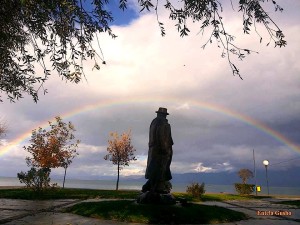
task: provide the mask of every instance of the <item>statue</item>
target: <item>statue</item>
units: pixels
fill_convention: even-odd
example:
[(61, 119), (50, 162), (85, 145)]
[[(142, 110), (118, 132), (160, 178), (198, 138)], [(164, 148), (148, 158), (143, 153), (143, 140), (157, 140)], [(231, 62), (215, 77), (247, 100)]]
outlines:
[(172, 179), (170, 168), (173, 152), (172, 148), (173, 142), (171, 132), (171, 127), (166, 117), (170, 113), (167, 113), (167, 109), (160, 107), (157, 112), (156, 110), (157, 116), (151, 123), (149, 133), (149, 147), (147, 165), (145, 176), (148, 181), (143, 185), (142, 189), (142, 193), (138, 199), (138, 203), (159, 203), (174, 204), (176, 199), (170, 194), (171, 186), (170, 180)]

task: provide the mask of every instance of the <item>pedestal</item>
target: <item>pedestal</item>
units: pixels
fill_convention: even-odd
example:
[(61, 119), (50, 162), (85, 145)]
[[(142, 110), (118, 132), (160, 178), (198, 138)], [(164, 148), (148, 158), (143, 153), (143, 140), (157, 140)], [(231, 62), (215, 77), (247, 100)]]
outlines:
[(137, 203), (144, 204), (156, 204), (169, 205), (176, 204), (176, 202), (175, 197), (171, 194), (170, 193), (166, 194), (161, 194), (161, 193), (146, 191), (148, 192), (141, 193), (137, 199)]

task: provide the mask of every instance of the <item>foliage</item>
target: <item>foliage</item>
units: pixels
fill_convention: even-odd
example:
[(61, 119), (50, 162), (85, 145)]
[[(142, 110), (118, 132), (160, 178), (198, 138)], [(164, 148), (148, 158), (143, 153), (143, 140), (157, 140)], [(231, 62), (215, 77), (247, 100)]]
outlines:
[[(68, 81), (77, 83), (81, 81), (84, 75), (83, 68), (83, 61), (89, 58), (95, 61), (94, 68), (100, 69), (99, 60), (105, 63), (97, 34), (106, 32), (113, 38), (117, 37), (112, 31), (109, 23), (113, 20), (113, 16), (109, 10), (108, 0), (97, 0), (91, 1), (75, 0), (71, 1), (63, 0), (46, 1), (42, 0), (3, 0), (0, 9), (0, 90), (5, 93), (11, 101), (22, 98), (24, 93), (31, 95), (34, 101), (38, 102), (38, 92), (42, 89), (46, 94), (47, 90), (42, 86), (49, 78), (51, 71), (57, 72), (62, 78)], [(241, 77), (239, 70), (231, 60), (231, 55), (242, 59), (253, 51), (239, 47), (234, 44), (235, 37), (227, 32), (225, 24), (222, 19), (223, 7), (219, 0), (184, 0), (173, 3), (169, 0), (154, 2), (150, 0), (137, 0), (141, 10), (155, 10), (162, 37), (166, 34), (164, 25), (159, 19), (158, 11), (162, 4), (164, 9), (169, 13), (169, 19), (176, 21), (176, 26), (180, 36), (187, 36), (190, 32), (188, 25), (189, 20), (200, 23), (200, 33), (210, 29), (210, 36), (207, 41), (202, 47), (204, 48), (215, 39), (222, 52), (221, 56), (227, 58), (233, 74)], [(262, 38), (255, 27), (260, 24), (266, 29), (270, 39), (269, 43), (274, 42), (275, 46), (283, 47), (287, 44), (283, 32), (268, 14), (266, 4), (273, 4), (275, 11), (283, 10), (275, 1), (255, 0), (239, 0), (237, 4), (242, 16), (243, 31), (247, 35), (253, 27), (262, 42)], [(124, 10), (127, 8), (127, 0), (119, 0), (119, 7)], [(43, 70), (42, 74), (36, 74), (36, 62), (40, 65)], [(96, 50), (91, 42), (96, 39), (98, 46)], [(52, 65), (49, 66), (49, 60)], [(234, 8), (231, 0), (232, 8)]]
[(107, 148), (108, 154), (104, 156), (105, 161), (106, 160), (110, 160), (115, 165), (117, 165), (117, 170), (118, 174), (117, 179), (116, 190), (118, 190), (119, 178), (119, 174), (121, 169), (122, 170), (124, 166), (129, 166), (129, 162), (131, 161), (135, 161), (136, 159), (134, 155), (135, 150), (131, 144), (131, 131), (129, 130), (130, 131), (123, 133), (120, 138), (117, 132), (111, 132), (110, 135), (112, 139), (108, 141), (108, 146)]
[(186, 192), (189, 194), (190, 194), (194, 197), (200, 199), (205, 192), (205, 184), (204, 181), (201, 185), (198, 183), (192, 183), (191, 185), (187, 186)]
[(125, 200), (115, 200), (117, 201), (86, 202), (77, 204), (66, 210), (83, 216), (94, 217), (107, 220), (113, 220), (122, 221), (128, 223), (164, 224), (211, 224), (228, 222), (242, 220), (247, 218), (245, 214), (228, 209), (216, 206), (212, 206), (197, 204), (190, 204), (186, 207), (179, 207), (176, 205), (163, 205), (141, 204), (137, 204), (133, 201)]
[(4, 125), (1, 121), (0, 124), (0, 137), (4, 135), (5, 134), (7, 129), (6, 128), (5, 123)]
[(253, 178), (254, 176), (253, 177), (253, 172), (248, 169), (242, 169), (238, 171), (238, 174), (239, 176), (242, 180), (243, 184), (247, 184), (246, 183), (249, 178)]
[(19, 177), (20, 182), (25, 184), (27, 188), (31, 188), (35, 191), (41, 191), (46, 189), (50, 187), (50, 177), (49, 177), (51, 170), (48, 168), (43, 168), (37, 169), (33, 167), (26, 173), (22, 172), (21, 172), (17, 174), (18, 179)]
[[(61, 118), (58, 115), (55, 119), (55, 123), (49, 122), (50, 130), (42, 129), (41, 127), (37, 130), (33, 130), (32, 133), (31, 140), (30, 138), (31, 145), (27, 147), (24, 145), (24, 149), (30, 153), (33, 157), (26, 157), (26, 161), (28, 166), (33, 168), (27, 173), (22, 172), (18, 174), (19, 180), (27, 186), (34, 187), (36, 186), (40, 188), (33, 188), (38, 191), (41, 188), (46, 188), (49, 186), (50, 178), (49, 176), (52, 168), (62, 167), (65, 168), (64, 181), (65, 182), (66, 171), (68, 166), (72, 163), (73, 158), (78, 155), (77, 148), (80, 140), (74, 141), (75, 137), (73, 133), (76, 130), (71, 122), (67, 123), (63, 122)], [(47, 185), (42, 182), (47, 181)]]
[(242, 183), (244, 184), (236, 183), (235, 184), (235, 188), (238, 193), (242, 195), (248, 195), (254, 192), (255, 188), (255, 185), (253, 184), (248, 184)]
[(5, 135), (7, 131), (7, 127), (6, 123), (2, 120), (0, 120), (0, 146), (1, 144), (1, 138)]
[[(222, 49), (222, 57), (227, 59), (231, 68), (233, 75), (237, 75), (242, 79), (240, 72), (231, 59), (231, 55), (238, 57), (241, 61), (248, 54), (255, 51), (238, 47), (234, 43), (235, 37), (227, 32), (227, 29), (222, 19), (223, 6), (220, 1), (216, 0), (196, 1), (198, 0), (182, 0), (182, 6), (178, 7), (170, 1), (166, 0), (165, 8), (169, 13), (169, 18), (176, 21), (176, 26), (181, 37), (187, 36), (190, 31), (188, 27), (188, 19), (193, 22), (198, 22), (201, 24), (199, 33), (203, 34), (205, 30), (211, 28), (210, 36), (207, 41), (202, 47), (203, 49), (215, 39), (219, 48)], [(262, 24), (268, 32), (270, 40), (268, 44), (272, 41), (274, 42), (275, 46), (284, 47), (287, 43), (284, 39), (284, 35), (282, 31), (274, 21), (270, 18), (269, 14), (262, 5), (266, 2), (274, 4), (275, 11), (283, 11), (283, 8), (278, 5), (275, 1), (255, 0), (239, 0), (238, 4), (239, 12), (242, 12), (243, 16), (242, 22), (243, 26), (243, 30), (245, 34), (249, 34), (252, 26), (253, 26), (262, 43), (262, 36), (257, 31), (257, 24)], [(158, 0), (155, 6), (151, 3), (151, 0), (139, 0), (142, 10), (147, 9), (154, 8), (158, 17)], [(162, 36), (164, 36), (165, 32), (163, 24), (158, 20)], [(230, 2), (234, 9), (232, 0)]]
[[(0, 78), (0, 90), (7, 93), (9, 100), (20, 99), (24, 92), (32, 96), (35, 102), (38, 100), (38, 91), (42, 88), (46, 91), (43, 87), (43, 83), (48, 79), (51, 74), (50, 69), (46, 61), (50, 59), (52, 66), (52, 70), (56, 71), (62, 78), (72, 82), (78, 83), (82, 78), (82, 61), (90, 58), (95, 60), (95, 68), (99, 69), (96, 59), (100, 59), (105, 63), (104, 59), (97, 53), (91, 43), (94, 37), (96, 37), (98, 32), (106, 32), (113, 37), (117, 37), (112, 33), (108, 23), (113, 19), (111, 15), (105, 8), (108, 0), (97, 0), (89, 2), (91, 5), (81, 0), (68, 1), (66, 0), (54, 0), (50, 1), (38, 0), (3, 0), (0, 9), (0, 25), (1, 29), (0, 38)], [(35, 65), (37, 61), (43, 69), (43, 74), (36, 76)]]
[(71, 122), (67, 123), (63, 122), (61, 118), (58, 115), (55, 119), (55, 123), (49, 122), (50, 130), (48, 131), (45, 129), (40, 128), (32, 131), (32, 135), (30, 141), (32, 144), (26, 148), (24, 145), (24, 149), (30, 153), (31, 153), (32, 157), (27, 157), (26, 159), (27, 165), (39, 168), (48, 168), (67, 167), (72, 163), (72, 159), (78, 154), (77, 149), (79, 142), (79, 140), (75, 141), (75, 137), (73, 133), (76, 130)]

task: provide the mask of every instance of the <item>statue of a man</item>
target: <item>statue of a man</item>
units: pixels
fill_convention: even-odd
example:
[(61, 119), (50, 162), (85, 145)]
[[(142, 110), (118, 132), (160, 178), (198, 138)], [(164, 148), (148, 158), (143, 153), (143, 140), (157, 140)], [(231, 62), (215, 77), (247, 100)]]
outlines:
[(148, 179), (147, 183), (142, 187), (142, 192), (147, 192), (147, 191), (166, 194), (170, 192), (170, 182), (168, 181), (172, 179), (170, 168), (172, 157), (173, 152), (172, 148), (173, 142), (171, 134), (171, 127), (166, 118), (167, 115), (169, 115), (166, 108), (160, 107), (157, 112), (156, 110), (157, 116), (152, 122), (150, 126), (149, 137), (149, 146), (147, 166), (145, 176), (146, 179)]

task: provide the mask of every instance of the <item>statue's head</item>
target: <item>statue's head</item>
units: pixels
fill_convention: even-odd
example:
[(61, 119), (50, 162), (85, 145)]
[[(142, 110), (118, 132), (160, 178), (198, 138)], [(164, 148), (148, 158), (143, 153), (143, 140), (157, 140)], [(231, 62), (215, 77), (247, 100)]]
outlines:
[(157, 115), (160, 116), (167, 118), (165, 117), (170, 114), (167, 112), (167, 108), (160, 107), (158, 111), (156, 111)]

